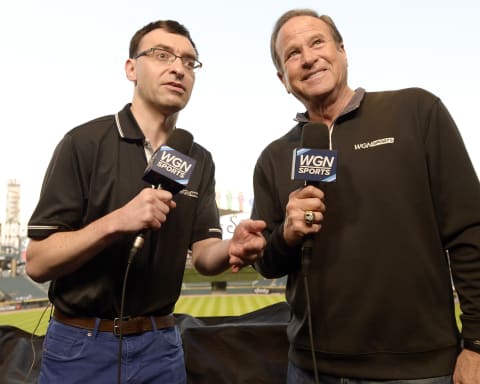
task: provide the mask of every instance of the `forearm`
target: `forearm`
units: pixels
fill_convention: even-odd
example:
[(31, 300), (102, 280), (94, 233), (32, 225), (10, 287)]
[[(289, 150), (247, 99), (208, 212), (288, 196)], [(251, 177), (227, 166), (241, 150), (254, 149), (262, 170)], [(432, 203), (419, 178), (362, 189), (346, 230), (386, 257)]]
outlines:
[(192, 257), (195, 268), (201, 273), (207, 275), (219, 274), (227, 269), (231, 266), (233, 272), (237, 272), (244, 266), (253, 264), (262, 254), (266, 242), (262, 234), (266, 226), (266, 222), (259, 220), (242, 220), (236, 227), (232, 238), (228, 240), (221, 240), (217, 238), (213, 238), (200, 241), (193, 244), (192, 251)]
[(221, 240), (217, 238), (210, 238), (194, 243), (192, 247), (192, 261), (195, 268), (198, 272), (204, 275), (213, 275), (221, 273), (228, 269), (230, 266), (228, 249), (230, 240)]
[(116, 212), (112, 213), (101, 218), (78, 230), (65, 232), (57, 232), (42, 240), (31, 240), (26, 251), (26, 270), (28, 275), (34, 280), (40, 282), (48, 281), (68, 274), (77, 269), (88, 261), (122, 234), (117, 225)]

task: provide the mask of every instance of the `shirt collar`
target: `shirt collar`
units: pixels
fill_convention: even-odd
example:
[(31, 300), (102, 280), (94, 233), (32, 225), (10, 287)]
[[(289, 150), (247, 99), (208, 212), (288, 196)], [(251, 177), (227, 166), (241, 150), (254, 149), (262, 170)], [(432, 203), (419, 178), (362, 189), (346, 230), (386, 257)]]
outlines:
[[(353, 96), (349, 102), (344, 109), (337, 118), (341, 116), (345, 115), (351, 112), (359, 107), (366, 93), (365, 89), (361, 88), (361, 87), (356, 89)], [(305, 123), (310, 122), (308, 115), (308, 111), (302, 113), (298, 113), (294, 119), (294, 121), (301, 123)]]
[(121, 138), (127, 140), (138, 141), (145, 142), (145, 137), (143, 133), (135, 119), (131, 111), (131, 103), (127, 103), (124, 108), (115, 115), (115, 120), (118, 132)]

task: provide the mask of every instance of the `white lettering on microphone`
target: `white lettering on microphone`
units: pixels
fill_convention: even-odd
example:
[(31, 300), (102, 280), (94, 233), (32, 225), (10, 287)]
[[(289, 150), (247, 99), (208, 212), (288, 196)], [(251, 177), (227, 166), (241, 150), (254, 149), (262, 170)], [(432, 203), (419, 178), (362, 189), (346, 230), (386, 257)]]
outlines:
[(164, 151), (161, 156), (157, 163), (157, 167), (163, 169), (168, 172), (176, 176), (181, 178), (185, 178), (192, 165), (186, 161), (166, 151)]
[(331, 170), (334, 164), (335, 160), (334, 156), (329, 157), (320, 155), (300, 155), (300, 162), (299, 166), (298, 173), (302, 174), (319, 175), (329, 176), (331, 174)]

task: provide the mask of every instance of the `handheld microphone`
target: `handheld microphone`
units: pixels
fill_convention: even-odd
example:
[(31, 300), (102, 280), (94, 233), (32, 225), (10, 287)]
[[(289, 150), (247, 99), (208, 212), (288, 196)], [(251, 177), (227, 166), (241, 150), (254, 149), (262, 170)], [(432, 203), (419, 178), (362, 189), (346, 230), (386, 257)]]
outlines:
[(196, 163), (195, 160), (187, 156), (193, 144), (193, 137), (191, 133), (183, 129), (177, 128), (170, 135), (165, 145), (162, 145), (155, 153), (150, 160), (145, 171), (142, 179), (147, 182), (157, 187), (168, 191), (174, 194), (185, 188), (188, 183)]
[[(292, 180), (303, 180), (305, 186), (310, 185), (318, 187), (321, 182), (334, 182), (336, 179), (337, 157), (337, 151), (330, 149), (330, 136), (328, 127), (324, 124), (318, 123), (306, 123), (302, 129), (302, 134), (301, 147), (294, 149), (292, 163), (292, 172), (291, 176)], [(302, 265), (304, 272), (308, 271), (312, 256), (313, 239), (314, 235), (310, 234), (305, 236), (302, 245)]]
[[(166, 143), (159, 148), (154, 154), (150, 160), (146, 168), (142, 179), (151, 184), (158, 189), (163, 189), (175, 194), (185, 188), (188, 184), (191, 175), (197, 161), (187, 156), (193, 144), (193, 136), (190, 132), (176, 127), (170, 135)], [(136, 237), (132, 246), (131, 254), (133, 254), (143, 247), (145, 230), (142, 230)]]

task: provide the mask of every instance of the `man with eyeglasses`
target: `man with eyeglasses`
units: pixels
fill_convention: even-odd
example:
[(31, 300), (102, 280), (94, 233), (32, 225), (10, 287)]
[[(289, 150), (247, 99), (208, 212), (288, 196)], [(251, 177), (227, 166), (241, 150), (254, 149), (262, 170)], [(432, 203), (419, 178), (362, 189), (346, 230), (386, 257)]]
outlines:
[[(203, 274), (217, 274), (231, 267), (234, 271), (253, 262), (265, 243), (261, 233), (265, 224), (260, 221), (245, 220), (239, 224), (231, 240), (223, 240), (215, 198), (214, 164), (210, 153), (195, 141), (186, 155), (196, 160), (195, 169), (185, 190), (175, 195), (166, 190), (152, 188), (142, 178), (149, 158), (174, 132), (178, 115), (188, 102), (194, 85), (196, 71), (201, 68), (196, 47), (187, 29), (176, 21), (167, 20), (150, 23), (135, 33), (130, 43), (129, 57), (125, 65), (126, 76), (134, 85), (133, 101), (115, 115), (102, 117), (75, 128), (67, 133), (56, 148), (46, 174), (39, 202), (29, 222), (28, 234), (31, 239), (27, 251), (27, 274), (38, 282), (50, 281), (49, 296), (54, 308), (45, 339), (39, 383), (103, 383), (123, 382), (154, 383), (186, 383), (186, 373), (180, 336), (172, 313), (180, 293), (187, 252), (191, 248), (193, 265)], [(144, 233), (144, 246), (130, 259), (131, 246), (138, 232)]]
[[(480, 184), (455, 123), (441, 100), (427, 91), (417, 88), (380, 92), (368, 92), (361, 88), (353, 89), (348, 85), (348, 60), (342, 37), (332, 19), (309, 9), (294, 9), (280, 16), (273, 28), (270, 48), (277, 75), (287, 92), (295, 96), (307, 110), (296, 115), (296, 124), (290, 131), (268, 145), (261, 153), (254, 171), (254, 203), (252, 218), (265, 220), (267, 245), (255, 267), (268, 279), (288, 275), (286, 298), (291, 307), (291, 317), (287, 332), (290, 343), (287, 384), (323, 383), (378, 384), (383, 382), (418, 384), (480, 384)], [(329, 159), (338, 151), (336, 181), (304, 186), (303, 180), (291, 180), (293, 150), (298, 147), (328, 150)], [(456, 327), (451, 272), (462, 311), (462, 330)]]

